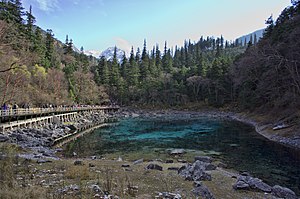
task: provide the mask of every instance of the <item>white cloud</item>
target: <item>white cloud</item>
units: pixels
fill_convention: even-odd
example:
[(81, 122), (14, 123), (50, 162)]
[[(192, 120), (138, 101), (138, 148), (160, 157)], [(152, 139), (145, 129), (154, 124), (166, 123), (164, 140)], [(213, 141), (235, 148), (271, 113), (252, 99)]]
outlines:
[(115, 37), (114, 39), (116, 42), (116, 46), (121, 49), (125, 51), (127, 56), (130, 54), (131, 49), (132, 45), (129, 43), (130, 42), (120, 37)]
[(33, 0), (36, 1), (38, 4), (40, 9), (47, 12), (52, 11), (58, 8), (58, 0)]

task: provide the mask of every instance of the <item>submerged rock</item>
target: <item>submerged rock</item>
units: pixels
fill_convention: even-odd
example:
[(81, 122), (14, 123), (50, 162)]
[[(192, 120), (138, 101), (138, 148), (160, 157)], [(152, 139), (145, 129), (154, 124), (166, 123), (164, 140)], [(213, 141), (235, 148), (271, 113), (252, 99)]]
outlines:
[(186, 151), (183, 149), (174, 149), (170, 151), (169, 154), (172, 155), (181, 155), (185, 153)]

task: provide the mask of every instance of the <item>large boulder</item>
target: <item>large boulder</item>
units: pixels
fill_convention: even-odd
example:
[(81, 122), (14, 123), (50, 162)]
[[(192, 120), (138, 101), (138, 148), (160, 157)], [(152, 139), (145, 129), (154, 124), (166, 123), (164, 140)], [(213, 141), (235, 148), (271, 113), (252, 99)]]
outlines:
[(297, 197), (295, 193), (291, 190), (285, 187), (282, 187), (278, 185), (275, 185), (274, 187), (273, 185), (272, 192), (276, 197), (287, 199), (297, 199)]
[(272, 190), (271, 186), (270, 186), (262, 181), (261, 179), (250, 177), (252, 176), (247, 176), (241, 175), (239, 176), (238, 177), (236, 182), (233, 186), (234, 189), (237, 190), (243, 189), (259, 191), (270, 193)]
[(209, 180), (210, 182), (211, 178), (211, 175), (205, 172), (206, 170), (207, 163), (203, 162), (202, 162), (198, 160), (192, 164), (188, 164), (183, 166), (178, 170), (178, 174), (185, 178), (187, 180), (192, 181)]
[(233, 186), (234, 189), (237, 190), (249, 190), (250, 188), (249, 184), (243, 181), (237, 181)]
[(194, 195), (198, 198), (200, 196), (202, 197), (200, 198), (209, 199), (214, 199), (214, 197), (212, 193), (210, 191), (206, 186), (201, 184), (202, 183), (198, 183), (194, 189), (192, 191)]

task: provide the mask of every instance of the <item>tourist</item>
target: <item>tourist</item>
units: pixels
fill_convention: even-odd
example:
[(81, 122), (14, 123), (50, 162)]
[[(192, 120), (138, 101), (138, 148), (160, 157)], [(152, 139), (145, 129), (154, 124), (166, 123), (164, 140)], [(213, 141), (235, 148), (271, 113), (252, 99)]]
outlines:
[(6, 104), (7, 103), (4, 103), (1, 108), (2, 108), (2, 115), (6, 115), (7, 113), (8, 108)]
[(13, 110), (13, 112), (16, 116), (17, 112), (18, 106), (15, 102), (12, 108)]

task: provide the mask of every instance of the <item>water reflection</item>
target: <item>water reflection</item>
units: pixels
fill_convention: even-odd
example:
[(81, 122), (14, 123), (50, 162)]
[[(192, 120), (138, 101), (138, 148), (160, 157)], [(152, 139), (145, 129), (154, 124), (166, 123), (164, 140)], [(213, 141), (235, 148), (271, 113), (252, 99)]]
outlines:
[(211, 155), (217, 157), (231, 167), (239, 171), (247, 171), (254, 175), (262, 179), (271, 185), (279, 184), (290, 188), (299, 194), (300, 192), (300, 153), (294, 150), (269, 141), (255, 132), (253, 128), (240, 122), (202, 117), (192, 117), (183, 115), (175, 116), (148, 118), (128, 118), (120, 121), (117, 125), (104, 129), (99, 129), (94, 132), (83, 137), (74, 142), (70, 143), (67, 147), (68, 151), (74, 151), (84, 156), (120, 152), (125, 153), (144, 150), (150, 151), (159, 148), (181, 148), (211, 152)]

